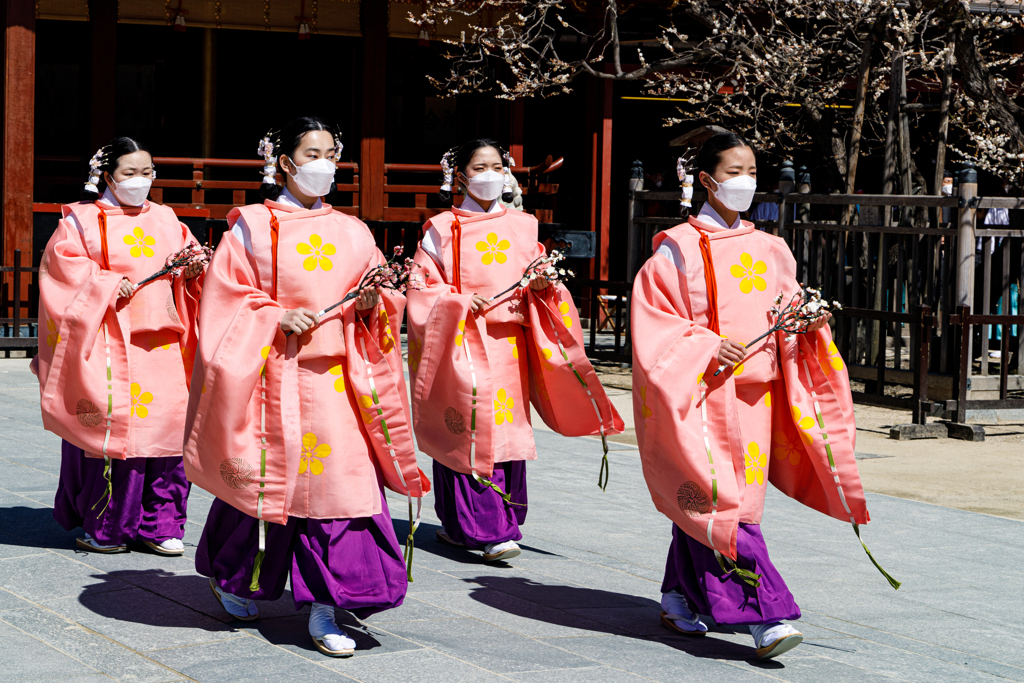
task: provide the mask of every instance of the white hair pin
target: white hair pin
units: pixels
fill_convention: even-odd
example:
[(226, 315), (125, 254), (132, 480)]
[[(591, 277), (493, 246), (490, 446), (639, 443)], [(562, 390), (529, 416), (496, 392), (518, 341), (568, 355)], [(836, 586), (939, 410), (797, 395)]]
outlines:
[(682, 192), (680, 202), (681, 207), (692, 208), (693, 186), (693, 175), (688, 173), (688, 159), (684, 156), (680, 156), (677, 161), (677, 174), (680, 184)]
[(98, 185), (101, 179), (101, 174), (100, 169), (104, 161), (106, 146), (98, 150), (89, 161), (89, 176), (84, 188), (87, 191), (99, 194), (99, 190)]
[(276, 178), (277, 168), (275, 152), (275, 143), (272, 139), (272, 132), (269, 132), (260, 142), (258, 148), (258, 156), (262, 157), (264, 161), (263, 171), (262, 172), (264, 184), (276, 184)]

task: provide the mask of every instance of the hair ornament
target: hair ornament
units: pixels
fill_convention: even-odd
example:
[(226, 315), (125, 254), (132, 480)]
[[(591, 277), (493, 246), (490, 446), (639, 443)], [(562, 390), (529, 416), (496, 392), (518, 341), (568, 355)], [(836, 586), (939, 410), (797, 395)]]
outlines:
[(440, 192), (451, 192), (454, 175), (454, 167), (453, 160), (458, 150), (458, 145), (447, 150), (442, 157), (440, 164), (442, 168), (443, 178), (443, 182), (440, 188)]
[(277, 159), (275, 155), (276, 144), (272, 137), (274, 134), (271, 130), (259, 143), (257, 155), (263, 158), (264, 164), (262, 172), (264, 184), (276, 184), (277, 163)]
[(340, 156), (344, 148), (344, 146), (341, 140), (341, 133), (339, 132), (334, 133), (335, 151), (335, 161), (337, 162), (340, 158)]
[(90, 160), (89, 165), (89, 172), (88, 179), (84, 187), (85, 191), (91, 192), (99, 194), (99, 183), (101, 179), (101, 167), (105, 160), (105, 151), (107, 148), (106, 146), (99, 149)]
[(511, 188), (512, 179), (510, 169), (515, 166), (515, 162), (510, 153), (504, 150), (501, 150), (501, 154), (503, 159), (503, 169), (504, 177), (503, 194), (512, 192), (512, 186)]
[(681, 188), (680, 209), (684, 208), (688, 209), (692, 207), (693, 187), (693, 175), (688, 172), (688, 166), (691, 160), (684, 155), (677, 158), (677, 174)]

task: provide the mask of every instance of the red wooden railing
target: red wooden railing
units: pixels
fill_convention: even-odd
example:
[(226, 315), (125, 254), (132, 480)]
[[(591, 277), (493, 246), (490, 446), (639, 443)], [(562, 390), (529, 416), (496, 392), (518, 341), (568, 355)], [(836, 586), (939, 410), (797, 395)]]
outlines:
[[(259, 200), (253, 193), (260, 187), (259, 171), (264, 164), (259, 160), (181, 158), (177, 157), (156, 157), (153, 162), (158, 169), (190, 167), (192, 178), (168, 178), (162, 172), (154, 183), (151, 195), (153, 200), (171, 206), (179, 215), (223, 219), (233, 207)], [(393, 163), (384, 165), (384, 205), (383, 220), (422, 222), (446, 209), (442, 205), (428, 206), (428, 198), (437, 193), (442, 169), (439, 164), (407, 164)], [(512, 171), (520, 183), (527, 208), (542, 222), (552, 222), (557, 184), (549, 182), (547, 176), (561, 168), (564, 160), (548, 158), (534, 167), (514, 167)], [(336, 209), (360, 217), (360, 168), (357, 162), (338, 163), (339, 173), (351, 176), (336, 185), (340, 196), (334, 200)], [(67, 187), (69, 196), (73, 196), (82, 181), (69, 175), (52, 176), (40, 175), (36, 182), (50, 188)], [(209, 178), (207, 172), (212, 169), (252, 169), (253, 180)], [(36, 157), (36, 162), (56, 162), (76, 169), (80, 161), (72, 157), (41, 157)], [(163, 200), (168, 189), (173, 195), (182, 190), (190, 191), (189, 202)], [(208, 201), (206, 191), (230, 191), (230, 201)], [(34, 203), (34, 212), (59, 212), (59, 204)], [(412, 175), (416, 182), (398, 182), (394, 176), (405, 178)]]

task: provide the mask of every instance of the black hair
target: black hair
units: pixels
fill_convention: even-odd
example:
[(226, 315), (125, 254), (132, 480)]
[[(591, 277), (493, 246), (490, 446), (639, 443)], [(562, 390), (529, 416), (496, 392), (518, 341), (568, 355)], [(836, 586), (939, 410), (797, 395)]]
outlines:
[[(319, 117), (311, 116), (303, 116), (295, 119), (288, 123), (276, 136), (271, 135), (275, 145), (274, 152), (278, 169), (287, 176), (280, 164), (282, 155), (287, 155), (294, 164), (293, 154), (307, 133), (315, 131), (326, 131), (332, 134), (332, 140), (338, 136), (337, 132), (328, 127)], [(265, 177), (260, 189), (260, 194), (262, 198), (276, 201), (284, 190), (284, 186), (278, 185), (274, 182), (268, 182)], [(324, 203), (331, 204), (330, 200), (336, 193), (336, 182), (328, 193), (323, 198)]]
[(730, 149), (738, 147), (752, 147), (744, 137), (732, 132), (722, 132), (714, 135), (705, 141), (693, 163), (693, 167), (699, 172), (702, 171), (711, 177), (721, 161), (722, 153)]
[[(502, 160), (503, 166), (509, 163), (509, 154), (495, 140), (487, 138), (469, 140), (462, 145), (451, 150), (454, 160), (454, 169), (462, 169), (469, 165), (475, 153), (482, 148), (495, 148)], [(439, 198), (445, 202), (450, 201), (452, 196), (451, 191), (443, 189), (439, 191)], [(503, 192), (501, 196), (502, 201), (510, 204), (513, 200), (513, 194), (511, 190)]]
[(82, 202), (93, 202), (98, 199), (107, 188), (107, 184), (104, 176), (105, 172), (113, 173), (117, 168), (122, 157), (129, 154), (140, 151), (151, 153), (147, 146), (129, 137), (117, 137), (101, 149), (102, 159), (101, 163), (97, 170), (99, 178), (96, 184), (97, 188), (95, 192), (90, 189), (83, 189), (80, 196)]

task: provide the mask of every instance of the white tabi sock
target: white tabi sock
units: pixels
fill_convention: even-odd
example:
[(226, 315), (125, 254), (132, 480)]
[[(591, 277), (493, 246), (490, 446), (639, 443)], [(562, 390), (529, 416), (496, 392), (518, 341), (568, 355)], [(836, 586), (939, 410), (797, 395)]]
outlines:
[(662, 594), (661, 607), (666, 613), (666, 618), (671, 619), (680, 630), (695, 632), (708, 632), (708, 627), (699, 616), (692, 611), (685, 596), (675, 590)]
[(356, 646), (355, 641), (347, 636), (338, 626), (335, 620), (334, 606), (315, 603), (311, 607), (309, 623), (309, 633), (315, 639), (320, 639), (328, 650), (334, 652), (354, 650)]

